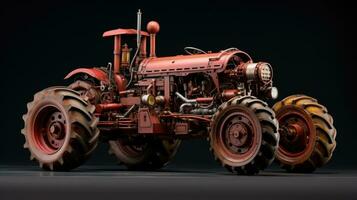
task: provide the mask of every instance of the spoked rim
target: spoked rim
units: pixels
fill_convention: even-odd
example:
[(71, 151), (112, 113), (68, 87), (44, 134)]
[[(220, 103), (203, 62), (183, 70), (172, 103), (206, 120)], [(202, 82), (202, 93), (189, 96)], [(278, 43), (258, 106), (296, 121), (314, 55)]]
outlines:
[(218, 134), (215, 134), (215, 141), (217, 150), (222, 157), (224, 159), (231, 163), (232, 166), (241, 166), (246, 164), (253, 160), (257, 153), (258, 153), (261, 142), (261, 135), (260, 133), (261, 129), (260, 124), (256, 117), (252, 112), (248, 110), (243, 107), (237, 106), (232, 110), (228, 111), (226, 115), (218, 121), (217, 126)]
[(277, 119), (279, 122), (280, 129), (279, 129), (281, 137), (277, 154), (281, 161), (291, 164), (300, 164), (298, 163), (305, 160), (310, 156), (313, 151), (316, 138), (316, 131), (314, 127), (313, 122), (309, 114), (307, 113), (301, 108), (294, 106), (287, 106), (277, 112)]

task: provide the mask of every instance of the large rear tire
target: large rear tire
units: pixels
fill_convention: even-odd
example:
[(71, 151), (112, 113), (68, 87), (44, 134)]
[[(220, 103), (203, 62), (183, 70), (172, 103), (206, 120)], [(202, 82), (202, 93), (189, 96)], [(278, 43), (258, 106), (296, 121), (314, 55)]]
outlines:
[(246, 97), (236, 98), (224, 103), (219, 107), (217, 112), (213, 116), (209, 135), (210, 149), (214, 156), (214, 157), (220, 164), (231, 172), (250, 175), (255, 174), (269, 166), (274, 160), (279, 138), (278, 131), (278, 124), (275, 118), (275, 113), (270, 109), (266, 103), (252, 96), (244, 96)]
[(275, 104), (273, 108), (276, 113), (280, 128), (279, 130), (281, 137), (277, 154), (277, 160), (283, 168), (290, 172), (301, 172), (305, 173), (312, 172), (316, 169), (328, 163), (331, 158), (336, 145), (336, 130), (333, 125), (333, 119), (324, 106), (320, 104), (314, 99), (308, 96), (302, 95), (292, 95)]
[(53, 87), (40, 91), (34, 95), (34, 100), (27, 104), (28, 113), (23, 116), (25, 127), (21, 131), (25, 138), (24, 148), (28, 148), (31, 154), (30, 160), (37, 160), (41, 168), (48, 170), (60, 171), (65, 170), (70, 170), (79, 166), (86, 161), (98, 144), (99, 129), (96, 127), (98, 120), (93, 114), (95, 107), (81, 98), (77, 92), (63, 87)]
[(110, 146), (109, 153), (113, 155), (118, 159), (119, 163), (124, 165), (130, 170), (154, 170), (159, 169), (165, 166), (172, 160), (176, 153), (178, 149), (181, 142), (180, 140), (170, 140), (156, 139), (133, 138), (129, 139), (119, 139), (115, 141), (110, 141), (109, 144)]

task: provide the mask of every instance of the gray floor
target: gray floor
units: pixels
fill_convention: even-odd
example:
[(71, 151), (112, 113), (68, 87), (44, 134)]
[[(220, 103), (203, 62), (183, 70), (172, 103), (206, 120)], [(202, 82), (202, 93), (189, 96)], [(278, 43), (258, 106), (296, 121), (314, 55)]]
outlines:
[(24, 199), (76, 199), (80, 200), (85, 199), (165, 199), (169, 200), (182, 199), (251, 199), (297, 199), (301, 200), (314, 199), (357, 199), (357, 171), (327, 170), (319, 171), (313, 174), (291, 174), (278, 170), (265, 171), (256, 176), (236, 176), (220, 169), (194, 169), (170, 168), (155, 172), (135, 172), (119, 169), (115, 166), (84, 166), (72, 172), (44, 172), (35, 167), (0, 166), (0, 200), (13, 199), (19, 200)]

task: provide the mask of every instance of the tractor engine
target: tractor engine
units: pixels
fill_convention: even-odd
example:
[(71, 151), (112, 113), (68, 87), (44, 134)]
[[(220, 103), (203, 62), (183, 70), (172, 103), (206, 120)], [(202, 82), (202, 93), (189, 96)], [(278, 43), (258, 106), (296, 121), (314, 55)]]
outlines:
[[(258, 63), (254, 63), (248, 54), (235, 48), (231, 48), (217, 53), (206, 53), (201, 50), (199, 54), (183, 55), (169, 57), (151, 58), (147, 58), (140, 63), (138, 74), (140, 78), (137, 85), (141, 87), (141, 93), (145, 95), (153, 95), (157, 101), (159, 105), (168, 108), (172, 111), (188, 114), (209, 115), (214, 113), (218, 105), (237, 96), (252, 95), (266, 99), (271, 98), (275, 99), (277, 96), (277, 89), (272, 86), (272, 80), (273, 72), (270, 64), (262, 62)], [(197, 49), (191, 47), (185, 49)]]

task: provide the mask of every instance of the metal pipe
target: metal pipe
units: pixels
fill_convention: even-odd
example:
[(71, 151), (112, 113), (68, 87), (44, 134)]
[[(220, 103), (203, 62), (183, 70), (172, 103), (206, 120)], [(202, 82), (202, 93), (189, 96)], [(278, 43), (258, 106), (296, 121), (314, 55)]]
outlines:
[(197, 103), (209, 103), (213, 101), (213, 97), (200, 97), (195, 99)]
[(134, 62), (135, 62), (139, 52), (141, 48), (140, 49), (141, 39), (141, 13), (140, 8), (137, 13), (137, 47), (134, 55), (130, 64), (129, 70), (130, 72), (130, 77), (129, 81), (126, 86), (125, 88), (128, 88), (130, 85), (133, 79), (134, 72), (133, 68)]
[(196, 103), (196, 99), (188, 99), (182, 95), (178, 92), (174, 93), (183, 101), (187, 103)]
[(115, 35), (114, 38), (114, 53), (113, 51), (114, 57), (114, 72), (115, 74), (119, 74), (120, 70), (120, 57), (121, 51), (120, 53), (121, 49), (121, 40), (120, 35)]
[(109, 103), (107, 104), (97, 104), (96, 107), (96, 112), (100, 112), (108, 110), (117, 110), (122, 107), (125, 106), (119, 103)]
[(179, 109), (179, 112), (182, 113), (184, 113), (184, 108), (188, 106), (192, 107), (195, 105), (191, 103), (184, 103), (182, 104), (181, 105)]
[(150, 57), (156, 57), (156, 34), (150, 34)]
[(137, 46), (138, 50), (140, 48), (141, 38), (141, 14), (142, 14), (140, 10), (140, 8), (137, 13)]
[(182, 95), (178, 92), (174, 93), (183, 101), (186, 103), (209, 103), (213, 101), (213, 97), (201, 97), (194, 99), (188, 99)]
[(120, 91), (119, 94), (122, 95), (130, 94), (135, 93), (135, 90), (123, 90), (125, 91)]
[(146, 53), (147, 55), (146, 51), (147, 47), (145, 46), (147, 45), (146, 42), (146, 40), (147, 42), (146, 37), (142, 37), (141, 45), (140, 50), (140, 57), (142, 58), (146, 58)]
[(228, 100), (236, 96), (240, 93), (240, 90), (236, 89), (226, 89), (225, 91), (224, 89), (221, 95), (224, 100)]
[(128, 110), (129, 111), (126, 111), (122, 117), (128, 117), (126, 116), (132, 112), (135, 107), (136, 109), (136, 104), (132, 105)]

